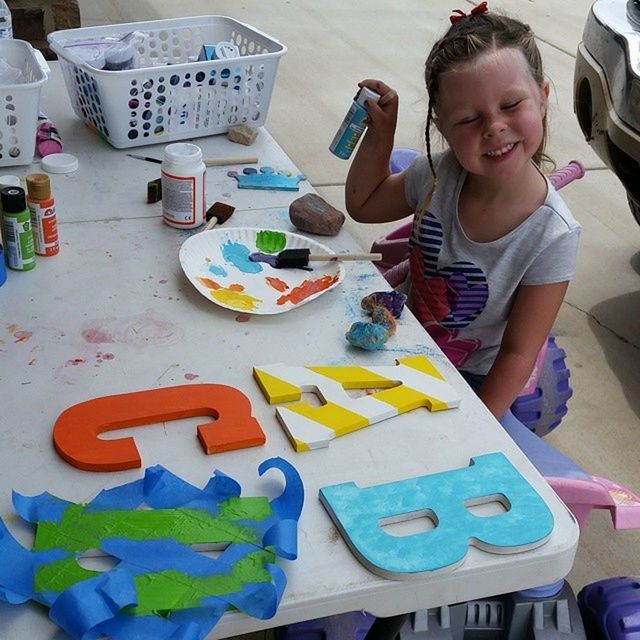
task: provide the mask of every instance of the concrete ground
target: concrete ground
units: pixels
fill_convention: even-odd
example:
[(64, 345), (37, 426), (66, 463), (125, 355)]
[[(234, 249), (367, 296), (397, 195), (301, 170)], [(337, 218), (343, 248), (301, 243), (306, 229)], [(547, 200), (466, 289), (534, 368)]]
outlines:
[[(552, 86), (550, 152), (559, 167), (576, 158), (587, 167), (586, 177), (567, 186), (562, 193), (583, 227), (577, 271), (554, 328), (558, 343), (566, 350), (574, 394), (565, 420), (547, 439), (591, 473), (605, 476), (640, 493), (640, 231), (627, 206), (624, 190), (584, 141), (572, 109), (572, 83), (575, 55), (591, 0), (513, 0), (490, 8), (503, 10), (530, 23), (538, 37)], [(344, 211), (343, 187), (349, 163), (336, 158), (326, 150), (349, 105), (359, 79), (378, 76), (397, 89), (401, 100), (396, 145), (422, 149), (426, 104), (421, 72), (429, 47), (446, 28), (452, 9), (474, 6), (463, 0), (400, 0), (322, 0), (237, 0), (231, 3), (214, 0), (79, 0), (83, 26), (193, 15), (225, 14), (254, 26), (286, 44), (288, 52), (281, 61), (266, 126), (323, 197)], [(640, 575), (640, 530), (614, 531), (606, 510), (593, 512), (582, 536), (574, 567), (568, 578), (576, 593), (586, 584), (602, 578), (620, 575)], [(356, 225), (350, 225), (364, 247), (395, 225)]]

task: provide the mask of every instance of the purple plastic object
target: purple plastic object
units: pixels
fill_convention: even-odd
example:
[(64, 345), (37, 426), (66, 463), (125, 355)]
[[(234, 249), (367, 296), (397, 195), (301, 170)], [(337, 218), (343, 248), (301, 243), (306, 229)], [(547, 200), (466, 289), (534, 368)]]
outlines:
[(364, 612), (356, 611), (293, 624), (277, 628), (275, 634), (276, 640), (363, 640), (375, 620), (374, 616)]
[(518, 419), (539, 436), (544, 436), (557, 427), (567, 412), (567, 402), (572, 395), (572, 390), (569, 384), (570, 372), (565, 363), (566, 352), (557, 345), (553, 336), (549, 336), (545, 352), (534, 380), (529, 384), (512, 405), (511, 410)]
[(578, 595), (578, 603), (583, 619), (588, 638), (603, 638), (607, 640), (638, 640), (640, 636), (640, 583), (638, 577), (619, 577), (600, 580), (584, 587)]
[(394, 148), (391, 155), (389, 165), (391, 173), (398, 173), (408, 168), (415, 158), (421, 155), (419, 151), (409, 148)]
[(574, 180), (584, 177), (585, 173), (585, 167), (578, 161), (572, 160), (565, 166), (555, 171), (548, 176), (550, 182), (552, 183), (556, 190), (558, 190), (567, 185)]

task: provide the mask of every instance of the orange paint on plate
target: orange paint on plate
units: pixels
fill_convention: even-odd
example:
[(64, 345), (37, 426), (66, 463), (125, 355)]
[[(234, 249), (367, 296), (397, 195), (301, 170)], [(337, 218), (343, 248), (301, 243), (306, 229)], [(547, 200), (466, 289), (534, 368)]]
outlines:
[(298, 304), (309, 297), (315, 294), (326, 290), (338, 281), (339, 275), (330, 276), (326, 275), (316, 280), (305, 280), (298, 286), (293, 289), (287, 294), (280, 297), (276, 302), (279, 306), (289, 302), (293, 304)]
[(266, 277), (266, 281), (269, 286), (278, 291), (282, 292), (286, 291), (289, 287), (287, 283), (280, 279), (275, 277)]
[(204, 277), (197, 277), (198, 281), (205, 286), (211, 289), (217, 289), (221, 288), (221, 285), (214, 281), (208, 278)]

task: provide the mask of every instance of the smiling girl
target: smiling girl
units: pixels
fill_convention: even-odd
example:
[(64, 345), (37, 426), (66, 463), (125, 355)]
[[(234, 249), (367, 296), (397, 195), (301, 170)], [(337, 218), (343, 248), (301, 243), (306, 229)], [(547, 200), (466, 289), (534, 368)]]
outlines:
[[(427, 155), (417, 158), (405, 172), (391, 175), (389, 165), (398, 114), (398, 97), (381, 106), (368, 103), (369, 127), (350, 168), (345, 186), (348, 213), (358, 222), (388, 222), (415, 214), (410, 246), (409, 305), (414, 314), (496, 417), (512, 419), (508, 410), (531, 374), (535, 360), (553, 325), (574, 270), (580, 227), (559, 195), (541, 171), (546, 135), (549, 85), (544, 76), (540, 53), (528, 24), (491, 12), (483, 2), (466, 15), (456, 10), (450, 29), (432, 48), (425, 65), (425, 79), (429, 102), (426, 130)], [(450, 148), (443, 153), (431, 153), (431, 126), (435, 126)], [(361, 84), (384, 96), (391, 88), (379, 80), (366, 79)]]

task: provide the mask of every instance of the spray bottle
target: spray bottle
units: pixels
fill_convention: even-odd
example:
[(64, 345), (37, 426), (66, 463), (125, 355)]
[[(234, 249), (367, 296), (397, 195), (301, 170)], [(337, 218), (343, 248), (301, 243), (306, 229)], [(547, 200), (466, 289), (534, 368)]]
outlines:
[(31, 174), (26, 177), (27, 190), (28, 194), (27, 203), (30, 213), (34, 244), (36, 254), (44, 256), (56, 255), (59, 251), (59, 246), (55, 205), (54, 199), (51, 194), (50, 180), (48, 174)]
[(368, 101), (377, 103), (380, 99), (380, 95), (366, 87), (362, 87), (354, 99), (351, 106), (334, 138), (329, 147), (330, 151), (339, 158), (345, 159), (349, 159), (362, 134), (366, 128), (364, 122), (368, 114), (365, 104)]

